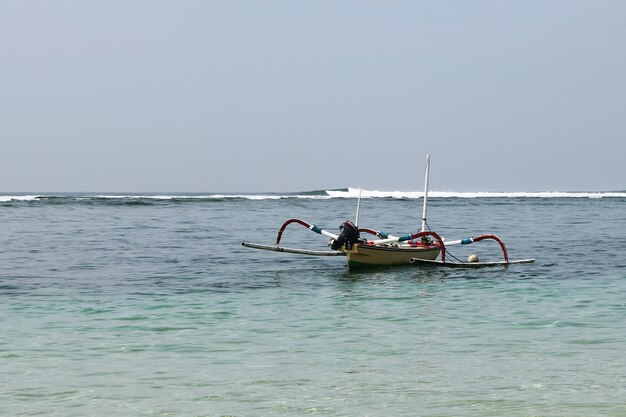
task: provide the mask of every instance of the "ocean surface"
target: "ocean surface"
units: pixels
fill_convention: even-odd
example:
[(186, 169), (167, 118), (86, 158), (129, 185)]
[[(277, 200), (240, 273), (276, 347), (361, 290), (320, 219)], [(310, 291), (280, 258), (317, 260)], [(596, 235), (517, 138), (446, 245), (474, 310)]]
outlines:
[[(493, 232), (505, 241), (511, 258), (537, 258), (537, 263), (473, 270), (396, 267), (350, 273), (344, 257), (311, 257), (242, 248), (241, 240), (272, 245), (281, 222), (294, 216), (336, 233), (341, 222), (355, 219), (357, 190), (348, 189), (289, 194), (242, 195), (216, 194), (196, 195), (0, 194), (0, 415), (5, 416), (374, 416), (626, 416), (626, 193), (430, 193), (428, 226), (450, 240)], [(417, 232), (421, 217), (421, 193), (365, 191), (358, 225), (398, 233)], [(327, 239), (293, 223), (282, 237), (285, 246), (327, 250)], [(475, 252), (483, 260), (502, 259), (497, 243), (487, 241), (449, 249), (460, 260)]]

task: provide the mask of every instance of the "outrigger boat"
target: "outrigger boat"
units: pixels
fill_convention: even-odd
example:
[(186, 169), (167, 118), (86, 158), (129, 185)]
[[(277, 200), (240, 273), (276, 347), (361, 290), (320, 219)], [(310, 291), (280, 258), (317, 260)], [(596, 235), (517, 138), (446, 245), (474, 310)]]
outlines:
[[(348, 220), (340, 226), (341, 233), (337, 234), (332, 233), (317, 226), (296, 218), (289, 219), (283, 223), (278, 232), (274, 245), (266, 245), (247, 242), (241, 242), (242, 246), (256, 249), (316, 256), (346, 256), (349, 269), (369, 267), (399, 265), (467, 267), (473, 268), (535, 262), (533, 259), (509, 260), (505, 245), (500, 238), (492, 234), (486, 234), (471, 238), (466, 238), (453, 241), (446, 241), (436, 232), (427, 229), (426, 215), (427, 209), (430, 155), (427, 154), (421, 230), (415, 233), (396, 236), (378, 230), (358, 227), (361, 192), (358, 199), (355, 224)], [(480, 262), (476, 256), (472, 255), (468, 258), (468, 262), (449, 262), (446, 258), (446, 247), (459, 244), (464, 245), (490, 239), (499, 242), (505, 260), (492, 262)], [(329, 244), (332, 250), (314, 250), (290, 248), (280, 246), (281, 239), (286, 227), (293, 223), (299, 224), (314, 232), (330, 238)], [(366, 233), (377, 237), (378, 239), (368, 240), (361, 237), (361, 233)]]

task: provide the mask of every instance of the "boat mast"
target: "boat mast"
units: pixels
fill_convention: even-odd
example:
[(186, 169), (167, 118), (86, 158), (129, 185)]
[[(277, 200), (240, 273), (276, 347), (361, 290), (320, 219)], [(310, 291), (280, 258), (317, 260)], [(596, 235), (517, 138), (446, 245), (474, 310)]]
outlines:
[(359, 191), (357, 205), (355, 223), (355, 225), (358, 229), (359, 219), (360, 203), (361, 201), (362, 187), (359, 187)]
[(430, 155), (427, 154), (426, 161), (425, 181), (424, 190), (423, 206), (421, 232), (426, 232), (426, 224), (427, 202), (428, 198), (429, 176)]

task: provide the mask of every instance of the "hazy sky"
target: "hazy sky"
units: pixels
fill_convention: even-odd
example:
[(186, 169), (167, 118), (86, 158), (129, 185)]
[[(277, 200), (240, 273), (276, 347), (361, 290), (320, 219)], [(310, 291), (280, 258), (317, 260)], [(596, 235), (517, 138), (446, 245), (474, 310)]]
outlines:
[(626, 190), (626, 1), (524, 0), (460, 1), (58, 1), (0, 0), (0, 191), (295, 191), (353, 186), (390, 190), (421, 190), (425, 155), (432, 154), (431, 189), (442, 191), (523, 191)]

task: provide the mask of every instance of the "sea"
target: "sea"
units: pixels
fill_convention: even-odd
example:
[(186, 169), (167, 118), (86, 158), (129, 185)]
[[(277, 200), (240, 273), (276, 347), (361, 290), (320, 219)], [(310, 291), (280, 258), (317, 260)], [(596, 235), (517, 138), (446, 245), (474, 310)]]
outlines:
[[(284, 220), (298, 218), (336, 234), (344, 220), (356, 221), (357, 188), (289, 193), (122, 194), (108, 193), (0, 193), (0, 416), (274, 416), (626, 416), (626, 192), (516, 192), (510, 193), (430, 192), (428, 201), (427, 226), (449, 240), (495, 233), (505, 242), (511, 259), (536, 258), (536, 263), (479, 269), (403, 266), (349, 272), (344, 257), (315, 257), (242, 248), (241, 241), (272, 245)], [(422, 192), (362, 191), (358, 225), (399, 234), (417, 232), (422, 224)], [(288, 225), (281, 244), (297, 248), (328, 250), (328, 239), (297, 224)], [(459, 261), (474, 253), (483, 261), (503, 259), (498, 243), (488, 240), (448, 249)]]

